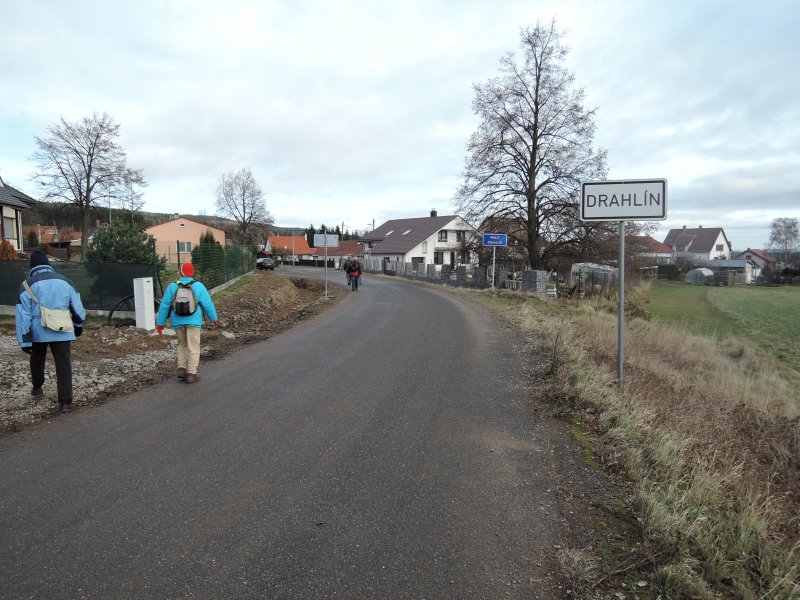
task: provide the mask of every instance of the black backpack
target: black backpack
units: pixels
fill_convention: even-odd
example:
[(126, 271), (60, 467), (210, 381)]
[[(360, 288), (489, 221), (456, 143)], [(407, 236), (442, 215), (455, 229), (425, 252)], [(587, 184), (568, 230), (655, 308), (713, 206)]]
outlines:
[(177, 283), (178, 287), (172, 305), (172, 309), (177, 316), (189, 316), (195, 313), (197, 309), (197, 301), (192, 286), (195, 282), (184, 284), (179, 281)]

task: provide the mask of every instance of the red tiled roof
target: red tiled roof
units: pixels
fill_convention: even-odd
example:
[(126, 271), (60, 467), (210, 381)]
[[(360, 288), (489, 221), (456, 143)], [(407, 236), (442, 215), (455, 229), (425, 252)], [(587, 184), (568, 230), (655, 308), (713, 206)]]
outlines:
[(628, 247), (635, 252), (643, 253), (662, 254), (671, 254), (671, 248), (655, 239), (650, 236), (628, 236), (626, 239), (628, 243)]
[(49, 244), (57, 242), (59, 237), (57, 227), (52, 225), (40, 226), (42, 225), (34, 226), (29, 226), (23, 225), (23, 235), (27, 238), (30, 232), (34, 232), (41, 243), (47, 243)]
[(290, 252), (293, 251), (295, 255), (303, 255), (312, 254), (312, 251), (307, 242), (305, 236), (269, 236), (268, 240), (271, 249), (273, 253), (278, 253), (278, 249), (284, 247)]
[[(357, 240), (340, 240), (338, 247), (333, 248), (329, 247), (327, 252), (329, 256), (361, 256), (363, 253), (363, 245), (359, 244)], [(312, 248), (312, 253), (316, 256), (325, 256), (325, 248)]]
[(748, 253), (756, 256), (760, 258), (767, 263), (776, 263), (777, 261), (776, 257), (771, 256), (764, 251), (760, 249), (754, 249), (748, 248), (747, 250), (738, 254), (737, 256), (740, 257)]

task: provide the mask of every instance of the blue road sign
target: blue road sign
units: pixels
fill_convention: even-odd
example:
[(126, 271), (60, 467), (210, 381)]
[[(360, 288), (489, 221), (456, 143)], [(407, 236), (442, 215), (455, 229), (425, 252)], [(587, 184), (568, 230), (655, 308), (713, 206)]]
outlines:
[(507, 234), (489, 233), (483, 233), (483, 246), (507, 246)]

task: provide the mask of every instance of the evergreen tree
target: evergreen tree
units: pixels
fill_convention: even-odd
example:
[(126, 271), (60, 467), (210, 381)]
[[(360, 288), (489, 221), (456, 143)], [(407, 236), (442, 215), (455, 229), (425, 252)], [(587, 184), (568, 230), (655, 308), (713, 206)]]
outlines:
[(209, 289), (226, 282), (225, 271), (226, 251), (215, 239), (210, 229), (200, 236), (199, 243), (191, 250), (192, 261), (197, 277), (202, 280), (204, 284)]
[(154, 236), (146, 234), (137, 227), (117, 219), (111, 224), (101, 227), (96, 230), (93, 238), (89, 244), (86, 260), (94, 262), (115, 263), (148, 264), (153, 262), (154, 244)]
[(27, 237), (27, 241), (26, 246), (27, 249), (32, 249), (38, 247), (39, 243), (37, 235), (35, 231), (30, 231)]

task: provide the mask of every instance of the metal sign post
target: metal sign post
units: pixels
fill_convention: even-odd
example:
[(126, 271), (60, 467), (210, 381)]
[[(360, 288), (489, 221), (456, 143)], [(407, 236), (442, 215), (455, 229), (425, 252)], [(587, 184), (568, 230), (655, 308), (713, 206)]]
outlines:
[(491, 288), (494, 289), (495, 285), (496, 262), (496, 247), (493, 247), (492, 273), (492, 281)]
[(619, 253), (618, 286), (619, 303), (618, 310), (618, 345), (617, 364), (618, 380), (621, 388), (623, 386), (624, 376), (624, 317), (625, 295), (625, 221), (619, 221)]
[(589, 181), (581, 184), (581, 203), (580, 218), (584, 221), (618, 221), (619, 232), (618, 283), (618, 341), (617, 370), (620, 389), (624, 389), (624, 334), (625, 276), (625, 221), (665, 220), (667, 215), (667, 179), (646, 180)]
[(500, 246), (503, 247), (507, 246), (507, 234), (489, 233), (483, 233), (483, 246), (485, 247), (489, 246), (493, 247), (492, 274), (492, 279), (491, 288), (495, 288), (496, 247)]

